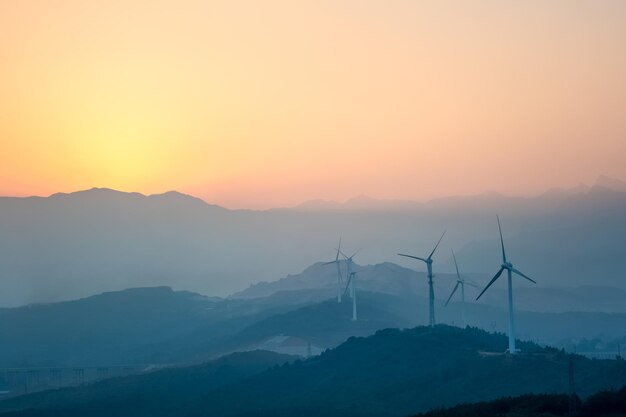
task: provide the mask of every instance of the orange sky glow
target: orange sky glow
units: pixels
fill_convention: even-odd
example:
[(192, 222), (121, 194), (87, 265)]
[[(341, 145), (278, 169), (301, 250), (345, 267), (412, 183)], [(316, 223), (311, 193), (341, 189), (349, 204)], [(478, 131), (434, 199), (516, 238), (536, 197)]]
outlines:
[(0, 1), (0, 195), (44, 195), (100, 186), (149, 194), (175, 189), (227, 207), (261, 208), (292, 205), (312, 198), (343, 199), (362, 193), (375, 197), (419, 200), (491, 190), (524, 196), (557, 186), (568, 187), (591, 182), (600, 174), (626, 179), (626, 1), (308, 1), (173, 1), (145, 0), (69, 1)]

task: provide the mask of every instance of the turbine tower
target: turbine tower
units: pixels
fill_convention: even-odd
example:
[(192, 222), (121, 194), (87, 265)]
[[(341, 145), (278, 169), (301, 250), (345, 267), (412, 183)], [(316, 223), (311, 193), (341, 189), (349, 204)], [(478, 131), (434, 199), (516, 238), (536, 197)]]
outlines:
[(484, 293), (501, 275), (506, 269), (508, 277), (508, 298), (509, 320), (509, 348), (508, 350), (510, 354), (515, 354), (517, 351), (515, 347), (515, 327), (512, 290), (512, 275), (513, 273), (522, 277), (536, 284), (536, 282), (514, 267), (513, 264), (507, 261), (499, 217), (497, 216), (498, 225), (500, 236), (503, 262), (499, 270), (475, 300), (478, 300)]
[(341, 273), (341, 269), (340, 265), (342, 261), (339, 258), (341, 251), (341, 239), (340, 237), (337, 249), (336, 256), (335, 260), (322, 264), (324, 265), (336, 264), (337, 270), (337, 300), (340, 304), (342, 300), (342, 286), (343, 278)]
[(344, 292), (344, 296), (350, 289), (350, 295), (352, 299), (352, 321), (356, 321), (357, 319), (356, 289), (356, 283), (357, 271), (352, 271), (353, 258), (358, 252), (358, 251), (349, 257), (342, 252), (341, 253), (345, 258), (347, 264), (347, 268), (348, 280)]
[(469, 285), (474, 287), (478, 287), (474, 284), (466, 281), (460, 275), (458, 266), (454, 251), (452, 249), (452, 253), (456, 269), (457, 279), (456, 285), (454, 287), (450, 295), (445, 304), (446, 307), (459, 287), (461, 288), (462, 313), (462, 326), (464, 329), (467, 325), (466, 318), (465, 291), (465, 285)]
[(426, 263), (428, 273), (429, 295), (429, 326), (435, 326), (434, 294), (433, 281), (432, 264), (433, 262), (432, 257), (444, 236), (446, 232), (444, 231), (442, 235), (439, 240), (430, 254), (427, 258), (422, 258), (415, 256), (404, 254), (397, 254), (400, 256), (406, 257), (418, 260)]

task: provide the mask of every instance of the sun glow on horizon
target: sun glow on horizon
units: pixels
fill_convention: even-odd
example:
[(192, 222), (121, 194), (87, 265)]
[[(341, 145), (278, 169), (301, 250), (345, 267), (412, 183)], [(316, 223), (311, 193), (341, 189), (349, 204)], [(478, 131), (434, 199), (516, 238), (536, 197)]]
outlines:
[(121, 0), (95, 2), (57, 1), (0, 2), (0, 62), (0, 99), (0, 195), (50, 194), (56, 192), (102, 187), (153, 194), (175, 189), (227, 207), (263, 208), (291, 205), (314, 198), (341, 200), (363, 193), (381, 198), (421, 200), (453, 194), (469, 194), (492, 190), (513, 194), (536, 193), (555, 186), (573, 186), (592, 182), (601, 173), (626, 179), (626, 118), (623, 113), (626, 103), (626, 6), (623, 2), (557, 1), (548, 3), (436, 2), (229, 2)]

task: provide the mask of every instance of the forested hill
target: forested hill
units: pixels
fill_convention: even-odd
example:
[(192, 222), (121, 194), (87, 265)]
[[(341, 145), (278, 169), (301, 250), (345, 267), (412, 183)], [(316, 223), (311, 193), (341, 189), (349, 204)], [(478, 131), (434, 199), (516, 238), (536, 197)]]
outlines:
[(615, 391), (603, 391), (595, 394), (583, 401), (576, 397), (570, 402), (571, 396), (563, 394), (525, 395), (520, 397), (499, 399), (494, 401), (460, 405), (449, 409), (437, 410), (419, 414), (413, 417), (543, 417), (570, 417), (572, 409), (577, 417), (615, 417), (626, 416), (626, 385), (619, 390)]
[[(0, 402), (2, 411), (34, 409), (42, 416), (62, 415), (67, 416), (199, 416), (203, 415), (222, 416), (267, 414), (272, 415), (368, 415), (402, 416), (447, 406), (532, 393), (565, 393), (568, 388), (568, 355), (555, 349), (543, 348), (531, 343), (521, 343), (522, 354), (514, 356), (502, 354), (506, 346), (506, 337), (471, 328), (463, 329), (445, 326), (419, 327), (405, 330), (387, 329), (365, 338), (351, 338), (343, 344), (316, 357), (272, 368), (262, 372), (231, 379), (220, 386), (206, 385), (199, 377), (172, 379), (172, 370), (161, 371), (135, 377), (110, 380), (84, 387), (44, 392)], [(584, 397), (601, 390), (626, 385), (626, 362), (613, 360), (599, 361), (576, 356), (574, 360), (578, 392)], [(176, 369), (182, 375), (187, 372), (202, 375), (201, 367)], [(166, 394), (162, 390), (177, 381)], [(25, 411), (22, 415), (26, 416), (33, 411)]]

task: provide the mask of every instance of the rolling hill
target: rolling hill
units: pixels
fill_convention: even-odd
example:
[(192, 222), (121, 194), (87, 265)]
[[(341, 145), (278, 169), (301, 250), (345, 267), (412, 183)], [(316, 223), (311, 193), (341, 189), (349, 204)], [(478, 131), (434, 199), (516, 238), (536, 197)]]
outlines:
[[(197, 383), (193, 378), (185, 380), (184, 375), (203, 375), (202, 369), (215, 369), (215, 365), (163, 370), (143, 375), (104, 381), (80, 388), (68, 388), (22, 396), (0, 402), (0, 411), (25, 411), (10, 415), (119, 416), (194, 416), (198, 415), (231, 416), (258, 415), (378, 415), (399, 416), (440, 407), (531, 393), (566, 393), (569, 355), (557, 350), (523, 342), (520, 346), (524, 353), (514, 356), (501, 354), (506, 345), (506, 337), (474, 329), (461, 329), (445, 326), (431, 328), (421, 327), (403, 330), (387, 329), (365, 338), (351, 338), (336, 348), (304, 361), (297, 361), (240, 378), (234, 378), (218, 386)], [(603, 389), (622, 386), (626, 383), (626, 362), (593, 360), (574, 356), (578, 392), (583, 398)]]
[[(0, 344), (0, 367), (21, 367), (144, 365), (201, 362), (231, 352), (263, 348), (272, 350), (265, 343), (275, 337), (293, 337), (318, 349), (333, 348), (352, 336), (368, 336), (381, 329), (392, 327), (410, 327), (427, 323), (427, 298), (410, 293), (398, 295), (358, 290), (358, 322), (351, 321), (351, 300), (346, 298), (342, 304), (337, 303), (332, 289), (279, 291), (267, 297), (236, 299), (209, 298), (194, 293), (174, 291), (166, 286), (112, 292), (73, 301), (34, 305), (10, 309), (0, 309), (0, 338), (9, 342)], [(618, 341), (626, 336), (626, 314), (582, 312), (552, 313), (517, 311), (519, 338), (580, 351), (616, 351)], [(506, 331), (507, 315), (503, 308), (476, 303), (467, 303), (467, 320), (470, 325), (493, 331)], [(444, 308), (442, 300), (437, 300), (437, 322), (460, 325), (461, 305), (456, 299)], [(297, 353), (306, 354), (304, 347)]]
[(16, 308), (0, 309), (0, 338), (11, 342), (0, 344), (0, 367), (93, 366), (162, 363), (184, 361), (205, 360), (220, 351), (224, 341), (256, 321), (307, 304), (302, 301), (289, 298), (273, 297), (251, 301), (226, 300), (207, 297), (192, 293), (175, 291), (168, 287), (153, 287), (111, 292), (76, 300), (57, 303), (39, 304)]

